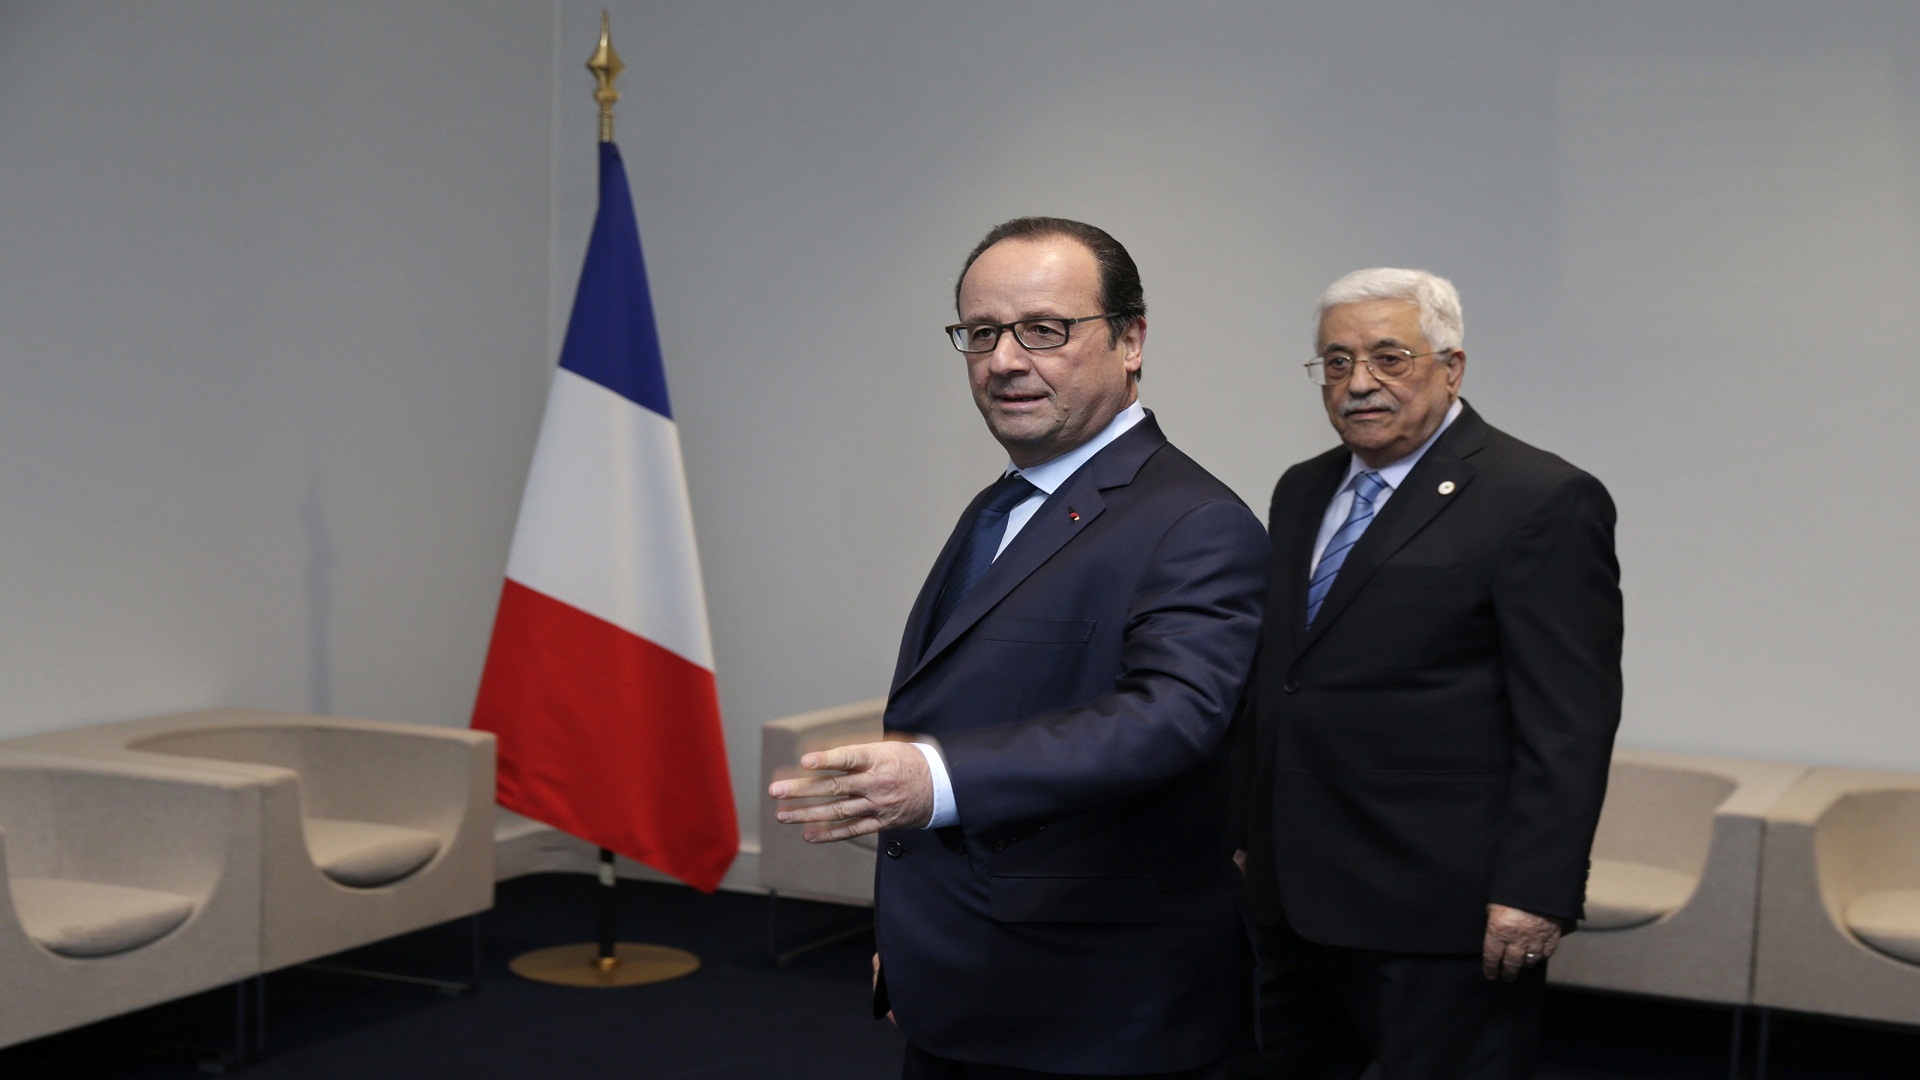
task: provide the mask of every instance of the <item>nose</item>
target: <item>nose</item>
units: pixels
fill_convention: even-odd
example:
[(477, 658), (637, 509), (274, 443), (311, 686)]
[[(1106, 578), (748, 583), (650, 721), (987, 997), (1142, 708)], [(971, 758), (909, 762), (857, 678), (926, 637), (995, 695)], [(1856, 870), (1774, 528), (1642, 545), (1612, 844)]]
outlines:
[(988, 356), (989, 370), (996, 375), (1014, 374), (1029, 369), (1031, 365), (1031, 355), (1018, 341), (1010, 330), (1002, 332), (992, 351)]
[(1358, 358), (1346, 383), (1348, 392), (1353, 397), (1365, 397), (1381, 387), (1382, 383), (1375, 374), (1365, 357)]

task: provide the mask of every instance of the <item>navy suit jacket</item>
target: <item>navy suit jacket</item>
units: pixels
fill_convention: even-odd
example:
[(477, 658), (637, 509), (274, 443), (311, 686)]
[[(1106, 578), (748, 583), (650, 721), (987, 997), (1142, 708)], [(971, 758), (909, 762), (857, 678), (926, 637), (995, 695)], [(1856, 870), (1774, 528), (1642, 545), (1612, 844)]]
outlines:
[(1096, 454), (1049, 497), (930, 642), (927, 631), (933, 605), (981, 498), (970, 505), (929, 575), (907, 623), (886, 714), (887, 729), (936, 736), (945, 755), (962, 823), (938, 830), (894, 830), (881, 834), (876, 878), (876, 930), (883, 971), (877, 1007), (891, 1006), (907, 1039), (924, 1050), (959, 1060), (1045, 1071), (1114, 1074), (1192, 1068), (1251, 1046), (1250, 956), (1239, 876), (1231, 863), (1229, 726), (1256, 643), (1266, 572), (1266, 540), (1257, 519), (1230, 490), (1169, 444), (1151, 415)]
[(1469, 406), (1429, 449), (1349, 553), (1310, 629), (1305, 620), (1308, 567), (1318, 529), (1351, 459), (1343, 447), (1292, 467), (1275, 487), (1269, 523), (1274, 574), (1239, 759), (1240, 789), (1247, 794), (1249, 877), (1256, 918), (1269, 923), (1283, 917), (1302, 936), (1322, 944), (1403, 953), (1479, 952), (1490, 901), (1569, 920), (1581, 915), (1590, 846), (1601, 806), (1621, 700), (1622, 603), (1613, 540), (1615, 509), (1601, 482), (1564, 461), (1493, 429)]

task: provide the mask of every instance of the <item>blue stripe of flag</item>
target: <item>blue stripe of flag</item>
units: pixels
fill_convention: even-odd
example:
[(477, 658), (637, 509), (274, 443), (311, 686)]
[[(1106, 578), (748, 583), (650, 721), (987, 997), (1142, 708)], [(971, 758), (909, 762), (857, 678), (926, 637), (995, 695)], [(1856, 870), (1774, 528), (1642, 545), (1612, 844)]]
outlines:
[(601, 142), (599, 165), (600, 200), (559, 362), (561, 367), (599, 384), (663, 416), (672, 417), (654, 314), (630, 192), (619, 150), (612, 142)]

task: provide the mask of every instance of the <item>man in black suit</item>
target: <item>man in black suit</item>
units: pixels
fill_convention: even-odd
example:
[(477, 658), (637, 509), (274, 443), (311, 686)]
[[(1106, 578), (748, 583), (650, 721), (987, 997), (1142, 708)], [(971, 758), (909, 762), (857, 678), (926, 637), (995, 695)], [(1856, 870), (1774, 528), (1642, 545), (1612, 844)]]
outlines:
[(842, 774), (773, 784), (773, 798), (830, 797), (829, 802), (779, 812), (815, 842), (881, 832), (876, 879), (876, 1012), (890, 1010), (908, 1041), (906, 1078), (1024, 1078), (1060, 1075), (1202, 1078), (1252, 1043), (1251, 953), (1238, 903), (1229, 814), (1229, 726), (1256, 642), (1267, 549), (1257, 519), (1229, 490), (1170, 444), (1136, 399), (1146, 319), (1138, 273), (1123, 247), (1099, 229), (1066, 219), (1026, 218), (998, 226), (972, 252), (958, 284), (953, 344), (965, 357), (975, 402), (1010, 460), (1002, 479), (973, 500), (933, 567), (906, 623), (884, 723), (892, 740), (806, 755), (801, 765)]
[(1595, 478), (1490, 426), (1458, 396), (1466, 362), (1458, 297), (1450, 282), (1419, 270), (1373, 269), (1342, 277), (1321, 297), (1316, 358), (1307, 365), (1343, 446), (1290, 468), (1276, 485), (1269, 518), (1272, 575), (1258, 660), (1237, 742), (1236, 770), (1261, 966), (1263, 1032), (1273, 1075), (1355, 1077), (1376, 1059), (1386, 1080), (1531, 1077), (1547, 957), (1582, 912), (1585, 879), (1621, 702), (1622, 613), (1611, 498)]

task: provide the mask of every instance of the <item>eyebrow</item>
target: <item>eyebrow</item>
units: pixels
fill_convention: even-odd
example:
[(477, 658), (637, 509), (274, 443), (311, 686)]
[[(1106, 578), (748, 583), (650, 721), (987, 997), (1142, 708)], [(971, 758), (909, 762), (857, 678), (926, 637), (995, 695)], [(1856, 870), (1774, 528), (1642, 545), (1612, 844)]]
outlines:
[[(1363, 350), (1369, 352), (1384, 348), (1396, 348), (1411, 351), (1411, 347), (1395, 338), (1387, 337), (1377, 340)], [(1321, 351), (1325, 352), (1340, 351), (1352, 352), (1359, 351), (1350, 346), (1340, 343), (1330, 343)]]
[[(1064, 319), (1068, 318), (1052, 308), (1041, 308), (1031, 310), (1024, 314), (1019, 315), (1008, 322), (1019, 322), (1043, 319)], [(961, 317), (960, 322), (970, 325), (989, 324), (1000, 325), (1002, 321), (981, 316), (982, 317)]]

